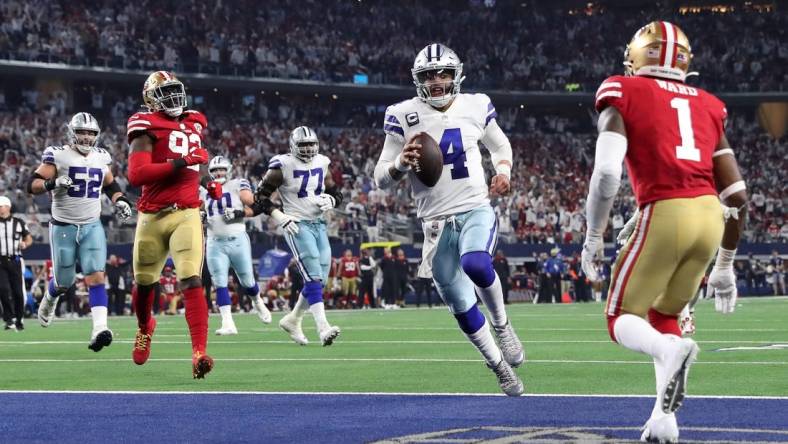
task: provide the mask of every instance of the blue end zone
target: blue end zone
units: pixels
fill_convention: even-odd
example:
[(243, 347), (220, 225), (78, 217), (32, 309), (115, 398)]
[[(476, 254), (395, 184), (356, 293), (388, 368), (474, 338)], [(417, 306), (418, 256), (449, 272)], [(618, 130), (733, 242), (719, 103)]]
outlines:
[[(472, 439), (484, 440), (516, 436), (520, 442), (532, 439), (571, 440), (636, 440), (653, 404), (653, 399), (631, 397), (533, 396), (514, 398), (481, 396), (270, 394), (131, 394), (1, 393), (0, 398), (0, 440), (7, 442), (105, 443), (110, 442), (297, 442), (342, 443), (367, 442), (398, 438), (399, 443), (433, 440)], [(689, 398), (678, 415), (682, 440), (788, 442), (788, 399), (729, 399)]]

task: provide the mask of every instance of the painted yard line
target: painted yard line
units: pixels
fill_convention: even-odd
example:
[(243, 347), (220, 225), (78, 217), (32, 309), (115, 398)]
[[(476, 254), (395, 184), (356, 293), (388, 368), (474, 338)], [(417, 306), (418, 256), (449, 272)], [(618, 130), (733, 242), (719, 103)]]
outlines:
[[(171, 391), (152, 391), (108, 390), (104, 391), (92, 390), (0, 390), (0, 394), (76, 394), (123, 395), (281, 395), (304, 396), (344, 396), (348, 395), (357, 396), (445, 396), (507, 397), (501, 393), (457, 392), (340, 392), (274, 391), (185, 391), (181, 390)], [(573, 394), (551, 393), (526, 393), (522, 397), (584, 398), (639, 398), (654, 399), (654, 394)], [(721, 399), (788, 400), (788, 396), (753, 396), (731, 395), (690, 395), (691, 399)]]
[[(344, 358), (216, 358), (222, 362), (346, 362), (350, 361), (357, 362), (392, 362), (455, 363), (473, 363), (478, 364), (483, 362), (479, 359), (423, 358), (355, 358), (348, 357)], [(129, 363), (129, 358), (90, 358), (68, 359), (40, 358), (13, 358), (9, 359), (0, 359), (0, 363), (50, 363), (101, 362), (110, 363), (118, 362)], [(653, 361), (603, 360), (529, 360), (525, 363), (536, 364), (551, 364), (555, 363), (564, 364), (614, 364), (637, 365), (653, 365)], [(788, 365), (788, 361), (696, 361), (695, 365), (711, 364), (717, 365)], [(170, 362), (178, 362), (191, 361), (191, 358), (152, 358), (147, 361)]]
[[(412, 344), (429, 345), (468, 344), (467, 340), (342, 340), (341, 344)], [(31, 340), (29, 341), (0, 341), (0, 346), (7, 345), (44, 345), (75, 344), (82, 345), (88, 341), (78, 340)], [(578, 343), (595, 344), (614, 344), (609, 340), (523, 340), (522, 343), (537, 344), (574, 344)], [(293, 340), (227, 340), (213, 339), (211, 344), (292, 344)], [(788, 340), (770, 340), (766, 341), (760, 340), (743, 341), (709, 340), (707, 341), (695, 341), (700, 344), (750, 344), (777, 345), (788, 342)], [(177, 341), (169, 340), (162, 341), (156, 340), (155, 344), (191, 344), (190, 340)], [(156, 335), (156, 338), (163, 337), (188, 338), (188, 334), (182, 335)], [(114, 339), (113, 343), (132, 344), (133, 340)]]

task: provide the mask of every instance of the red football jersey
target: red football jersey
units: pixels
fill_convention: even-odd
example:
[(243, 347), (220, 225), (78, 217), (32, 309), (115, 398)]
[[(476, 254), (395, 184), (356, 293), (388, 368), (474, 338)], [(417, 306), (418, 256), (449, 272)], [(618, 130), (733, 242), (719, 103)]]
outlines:
[(171, 295), (177, 293), (177, 278), (175, 275), (167, 276), (162, 275), (160, 278), (160, 283), (163, 294), (167, 295)]
[[(144, 132), (153, 138), (152, 162), (157, 163), (166, 162), (170, 159), (177, 159), (202, 146), (202, 133), (207, 126), (207, 118), (199, 111), (187, 110), (179, 118), (172, 118), (161, 112), (139, 112), (129, 118), (127, 126), (127, 135), (129, 144), (139, 132)], [(137, 211), (149, 213), (156, 212), (166, 207), (175, 206), (179, 208), (196, 208), (200, 206), (199, 191), (199, 164), (178, 169), (178, 170), (161, 182), (143, 186), (141, 196), (137, 203)]]
[(684, 198), (717, 194), (714, 182), (712, 156), (722, 136), (727, 112), (724, 104), (714, 96), (701, 89), (688, 86), (679, 82), (639, 76), (611, 76), (602, 83), (596, 93), (596, 109), (600, 112), (609, 106), (615, 107), (621, 114), (625, 123), (628, 143), (626, 165), (635, 195), (640, 206), (656, 201), (674, 198)]
[(345, 258), (347, 257), (342, 257), (340, 261), (340, 267), (341, 277), (346, 278), (353, 278), (358, 277), (358, 267), (357, 258), (354, 257), (350, 259)]

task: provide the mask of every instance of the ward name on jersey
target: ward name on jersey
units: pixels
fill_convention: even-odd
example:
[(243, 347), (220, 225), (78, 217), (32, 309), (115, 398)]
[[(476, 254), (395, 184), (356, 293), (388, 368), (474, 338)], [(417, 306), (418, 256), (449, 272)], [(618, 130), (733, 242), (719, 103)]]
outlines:
[(712, 155), (719, 143), (727, 116), (725, 105), (713, 95), (701, 89), (687, 86), (679, 82), (640, 76), (611, 76), (601, 84), (596, 94), (596, 109), (600, 112), (609, 106), (616, 107), (626, 123), (628, 145), (625, 159), (627, 168), (639, 206), (660, 200), (675, 198), (684, 198), (718, 194), (714, 182)]
[(69, 176), (74, 184), (68, 188), (57, 188), (52, 191), (52, 216), (55, 220), (66, 223), (79, 225), (93, 222), (99, 219), (101, 211), (101, 199), (103, 182), (112, 160), (111, 155), (104, 149), (94, 146), (86, 156), (67, 145), (62, 146), (51, 146), (46, 148), (42, 156), (42, 163), (55, 166), (58, 176)]
[(212, 199), (204, 187), (200, 187), (200, 194), (205, 205), (205, 209), (207, 216), (208, 236), (224, 236), (237, 235), (245, 232), (246, 230), (242, 219), (228, 223), (224, 218), (224, 214), (229, 211), (238, 210), (244, 211), (244, 205), (240, 197), (240, 190), (246, 190), (253, 191), (247, 179), (231, 179), (222, 185), (223, 193), (219, 200)]
[(283, 212), (302, 221), (314, 220), (322, 217), (322, 210), (310, 199), (324, 192), (324, 179), (330, 173), (328, 167), (331, 159), (321, 154), (317, 154), (308, 163), (288, 153), (275, 156), (269, 161), (269, 169), (281, 169), (284, 181), (278, 188), (283, 205)]
[(418, 218), (427, 219), (469, 211), (480, 206), (489, 204), (488, 189), (484, 172), (479, 142), (484, 136), (488, 123), (498, 115), (488, 96), (484, 94), (466, 94), (462, 93), (457, 95), (451, 106), (443, 112), (437, 110), (417, 97), (398, 103), (387, 108), (384, 123), (384, 133), (400, 140), (404, 143), (417, 134), (423, 132), (429, 135), (437, 142), (443, 154), (444, 168), (440, 179), (434, 187), (427, 187), (418, 180), (413, 172), (409, 173), (417, 208)]
[[(180, 118), (171, 118), (162, 112), (140, 112), (133, 115), (128, 119), (127, 130), (129, 144), (138, 132), (146, 132), (153, 140), (152, 163), (161, 163), (180, 158), (195, 149), (202, 147), (202, 133), (207, 126), (207, 119), (201, 112), (187, 109)], [(198, 164), (180, 169), (162, 181), (143, 186), (142, 194), (136, 205), (140, 212), (152, 213), (168, 207), (187, 208), (196, 208), (200, 207), (199, 188), (200, 173)]]

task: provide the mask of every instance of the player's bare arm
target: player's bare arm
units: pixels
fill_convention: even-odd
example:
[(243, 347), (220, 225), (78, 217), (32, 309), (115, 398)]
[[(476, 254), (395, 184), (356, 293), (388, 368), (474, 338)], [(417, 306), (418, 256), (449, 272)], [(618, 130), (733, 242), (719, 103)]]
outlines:
[(239, 195), (241, 201), (244, 205), (244, 217), (250, 217), (254, 216), (254, 210), (251, 208), (254, 204), (254, 195), (251, 191), (247, 189), (242, 189), (244, 190), (240, 190)]
[(736, 249), (739, 239), (744, 227), (747, 213), (747, 204), (748, 200), (744, 180), (740, 172), (732, 149), (725, 135), (723, 135), (713, 156), (715, 183), (720, 194), (720, 200), (727, 208), (726, 221), (721, 246), (726, 249), (731, 250)]
[(41, 194), (52, 190), (57, 187), (56, 181), (57, 179), (57, 169), (54, 165), (46, 163), (42, 163), (34, 172), (28, 183), (28, 191), (35, 195)]

